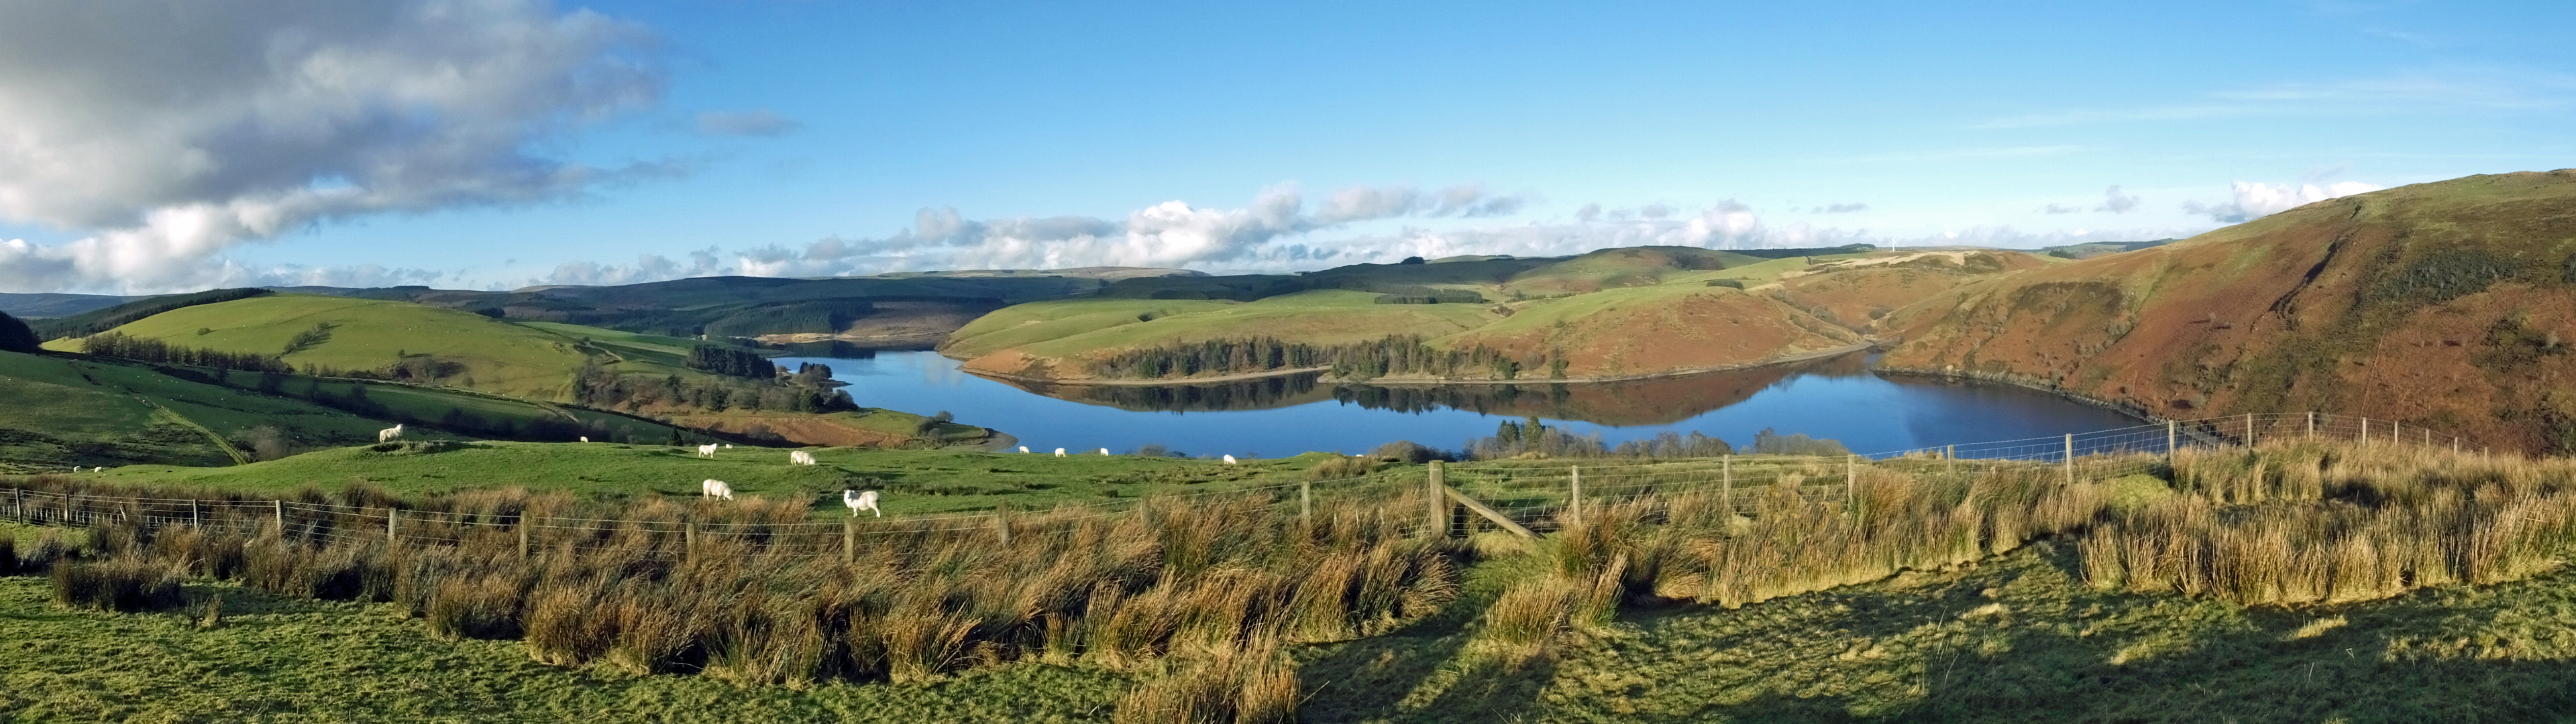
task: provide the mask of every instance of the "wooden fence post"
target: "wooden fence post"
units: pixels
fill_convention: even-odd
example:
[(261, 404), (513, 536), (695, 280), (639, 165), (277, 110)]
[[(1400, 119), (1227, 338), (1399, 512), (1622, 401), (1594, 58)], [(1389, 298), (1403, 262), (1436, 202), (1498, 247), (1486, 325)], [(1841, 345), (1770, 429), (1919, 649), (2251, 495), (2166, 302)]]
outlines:
[(1954, 477), (1957, 475), (1956, 457), (1955, 452), (1956, 444), (1945, 446), (1944, 456), (1947, 475)]
[(398, 544), (398, 530), (399, 508), (388, 508), (387, 534), (389, 544)]
[(697, 522), (692, 519), (684, 522), (684, 560), (694, 562), (698, 527)]
[(1312, 507), (1311, 480), (1301, 480), (1299, 485), (1300, 517), (1301, 524), (1311, 525)]
[(2312, 411), (2306, 413), (2306, 436), (2310, 438), (2314, 438), (2316, 429), (2316, 413)]
[(527, 513), (523, 510), (516, 529), (519, 555), (522, 560), (526, 559), (531, 553), (531, 526), (533, 522)]
[(1443, 491), (1445, 487), (1443, 461), (1433, 459), (1429, 464), (1427, 479), (1428, 515), (1429, 530), (1432, 535), (1446, 537), (1448, 533), (1446, 526), (1447, 520), (1446, 501)]
[(285, 532), (282, 500), (272, 500), (273, 514), (273, 521), (277, 529), (278, 535), (282, 538)]
[(2369, 419), (2366, 416), (2359, 419), (2359, 436), (2360, 442), (2367, 443), (2371, 440), (2368, 430)]
[(18, 524), (22, 526), (27, 525), (27, 519), (24, 496), (24, 490), (20, 488), (13, 488), (13, 506)]
[(199, 501), (191, 498), (191, 527), (198, 529), (203, 528)]
[(1860, 501), (1857, 489), (1857, 454), (1847, 454), (1846, 477), (1846, 487), (1847, 509), (1857, 518), (1861, 512)]
[(2247, 447), (2253, 447), (2256, 443), (2256, 436), (2255, 415), (2249, 412), (2246, 416), (2246, 432), (2244, 440)]
[(1569, 508), (1572, 520), (1579, 524), (1581, 520), (1582, 510), (1582, 487), (1579, 466), (1570, 466), (1570, 485)]
[(1006, 547), (1011, 545), (1012, 539), (1008, 505), (1006, 501), (997, 505), (994, 518), (1000, 543)]
[(2176, 447), (2178, 442), (2177, 431), (2177, 423), (2169, 420), (2167, 424), (2167, 453), (2169, 466), (2176, 461)]
[(2072, 434), (2065, 434), (2064, 468), (2066, 483), (2072, 485), (2075, 481), (2074, 468), (2075, 446)]
[(843, 558), (845, 563), (855, 562), (857, 545), (856, 536), (857, 520), (854, 516), (843, 520)]
[(1731, 489), (1732, 485), (1731, 454), (1722, 456), (1721, 503), (1728, 512), (1729, 516), (1735, 515), (1735, 509), (1732, 503)]

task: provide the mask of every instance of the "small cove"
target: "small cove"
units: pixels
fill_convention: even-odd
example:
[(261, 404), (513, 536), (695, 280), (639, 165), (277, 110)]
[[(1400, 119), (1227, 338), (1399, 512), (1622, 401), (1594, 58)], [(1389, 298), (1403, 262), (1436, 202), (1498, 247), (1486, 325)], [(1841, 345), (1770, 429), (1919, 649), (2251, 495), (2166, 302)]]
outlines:
[(961, 372), (957, 362), (930, 351), (860, 351), (838, 346), (828, 357), (783, 357), (775, 362), (792, 368), (804, 361), (829, 365), (859, 405), (920, 413), (951, 412), (958, 421), (1000, 429), (1034, 450), (1127, 452), (1149, 444), (1192, 455), (1285, 456), (1313, 450), (1356, 453), (1399, 438), (1451, 450), (1474, 438), (1492, 435), (1500, 421), (1537, 417), (1578, 434), (1597, 434), (1609, 445), (1668, 432), (1700, 432), (1743, 447), (1762, 429), (1840, 440), (1856, 452), (1877, 452), (2085, 432), (2140, 424), (2130, 415), (2007, 384), (1872, 373), (1866, 352), (1758, 368), (1644, 380), (1569, 384), (1391, 386), (1321, 383), (1312, 374), (1203, 385), (1104, 386), (1042, 385), (999, 381)]

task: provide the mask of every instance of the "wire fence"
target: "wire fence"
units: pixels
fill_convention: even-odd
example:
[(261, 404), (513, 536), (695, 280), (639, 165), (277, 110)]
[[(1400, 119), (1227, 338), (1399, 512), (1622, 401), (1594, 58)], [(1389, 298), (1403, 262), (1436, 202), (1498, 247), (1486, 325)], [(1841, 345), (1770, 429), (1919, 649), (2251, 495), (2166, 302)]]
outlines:
[(485, 510), (433, 510), (286, 500), (168, 498), (104, 495), (18, 487), (0, 488), (0, 519), (33, 526), (88, 527), (115, 523), (154, 532), (176, 528), (219, 534), (266, 535), (318, 544), (515, 547), (523, 555), (552, 550), (622, 549), (681, 558), (712, 542), (740, 543), (773, 553), (852, 556), (877, 540), (987, 531), (1006, 544), (1016, 536), (1064, 535), (1090, 519), (1151, 513), (1151, 506), (1220, 503), (1280, 505), (1308, 518), (1329, 502), (1383, 517), (1421, 515), (1420, 533), (1444, 535), (1483, 524), (1456, 511), (1460, 505), (1493, 517), (1492, 523), (1531, 532), (1559, 529), (1590, 507), (1682, 494), (1714, 494), (1718, 504), (1745, 516), (1780, 502), (1846, 505), (1859, 484), (1873, 475), (1952, 476), (2050, 476), (2065, 483), (2161, 472), (2178, 450), (2243, 447), (2283, 439), (2321, 439), (2471, 451), (2464, 439), (2391, 421), (2316, 413), (2272, 413), (2169, 422), (2057, 436), (1836, 456), (1745, 455), (1671, 460), (1511, 461), (1404, 469), (1362, 476), (1056, 506), (1052, 508), (822, 520), (778, 506), (767, 516), (725, 515), (723, 502), (667, 507), (659, 517), (615, 519), (549, 515), (528, 507), (495, 507)]

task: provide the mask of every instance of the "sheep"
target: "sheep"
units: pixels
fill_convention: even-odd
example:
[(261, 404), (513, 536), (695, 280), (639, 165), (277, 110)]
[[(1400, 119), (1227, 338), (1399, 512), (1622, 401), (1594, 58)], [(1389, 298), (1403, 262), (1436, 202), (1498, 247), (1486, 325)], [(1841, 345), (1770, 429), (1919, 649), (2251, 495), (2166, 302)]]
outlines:
[(404, 431), (404, 425), (398, 424), (391, 428), (380, 430), (378, 437), (378, 442), (381, 443), (396, 439), (402, 436)]
[(1098, 449), (1098, 454), (1106, 456), (1111, 454), (1106, 447)]
[(852, 511), (853, 517), (857, 517), (858, 511), (864, 509), (874, 512), (878, 517), (882, 517), (882, 512), (878, 505), (878, 491), (857, 491), (850, 489), (845, 489), (843, 497), (844, 504)]
[(1023, 454), (1027, 454), (1032, 451), (1026, 446), (1018, 446), (1018, 452)]
[(1057, 457), (1067, 457), (1067, 452), (1065, 448), (1060, 447), (1055, 450), (1054, 455)]
[(702, 496), (721, 498), (728, 501), (734, 500), (734, 492), (727, 483), (713, 479), (707, 479), (702, 482)]
[(723, 447), (725, 449), (732, 449), (734, 445), (728, 444), (724, 444)]
[(713, 458), (718, 448), (717, 444), (705, 444), (697, 447), (697, 453), (699, 457)]
[(810, 452), (799, 450), (790, 452), (790, 459), (791, 465), (816, 465), (817, 463), (815, 459)]
[(578, 438), (578, 441), (582, 443), (587, 443), (591, 440), (586, 436), (582, 436)]
[(1227, 465), (1233, 465), (1237, 464), (1237, 460), (1233, 455), (1228, 454), (1222, 456), (1222, 462)]

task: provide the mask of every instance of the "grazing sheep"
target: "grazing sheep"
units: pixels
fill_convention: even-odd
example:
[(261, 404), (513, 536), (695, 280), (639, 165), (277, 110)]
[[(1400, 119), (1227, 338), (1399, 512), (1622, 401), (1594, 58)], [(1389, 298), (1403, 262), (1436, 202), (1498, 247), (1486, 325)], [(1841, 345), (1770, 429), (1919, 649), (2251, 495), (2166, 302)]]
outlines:
[(715, 443), (697, 446), (697, 454), (701, 457), (713, 458), (718, 447)]
[(1233, 456), (1229, 454), (1221, 456), (1224, 464), (1231, 465), (1237, 464), (1237, 459)]
[(1067, 452), (1065, 448), (1060, 447), (1055, 450), (1054, 455), (1057, 457), (1067, 457)]
[(844, 504), (852, 511), (853, 518), (857, 516), (859, 510), (864, 509), (874, 512), (878, 517), (882, 517), (882, 513), (878, 506), (878, 491), (857, 491), (849, 489), (845, 489), (843, 497)]
[(791, 465), (817, 465), (816, 460), (810, 452), (799, 450), (790, 452)]
[(734, 445), (728, 444), (724, 444), (723, 447), (725, 449), (732, 449)]
[(1020, 446), (1017, 451), (1023, 454), (1027, 454), (1031, 452), (1027, 446)]
[(729, 501), (734, 500), (734, 492), (726, 482), (712, 479), (702, 481), (702, 496), (722, 498)]
[(1098, 454), (1106, 456), (1111, 454), (1107, 448), (1098, 448)]
[(585, 443), (591, 442), (587, 436), (582, 436), (578, 438), (578, 442)]
[(391, 428), (380, 430), (378, 437), (378, 442), (381, 443), (396, 439), (402, 436), (404, 431), (404, 425), (399, 424)]

